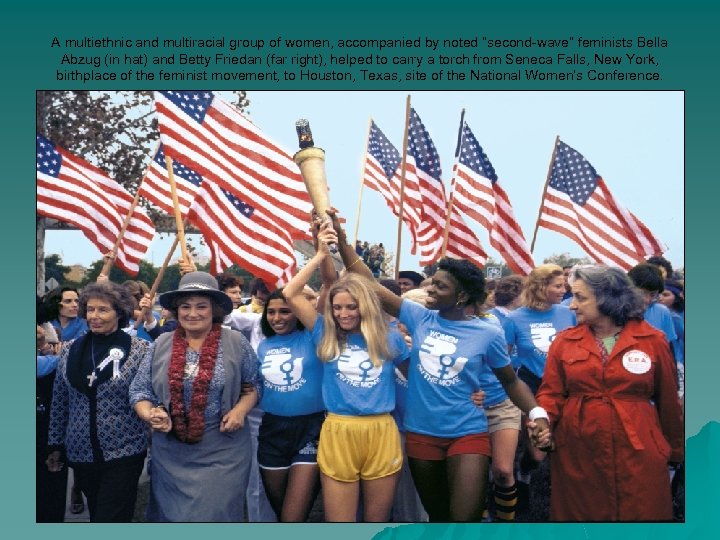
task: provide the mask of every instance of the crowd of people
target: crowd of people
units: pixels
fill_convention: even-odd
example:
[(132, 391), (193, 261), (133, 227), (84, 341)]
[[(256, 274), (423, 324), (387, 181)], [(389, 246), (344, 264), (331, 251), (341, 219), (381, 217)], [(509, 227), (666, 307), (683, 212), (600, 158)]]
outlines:
[[(37, 303), (37, 522), (64, 521), (69, 466), (80, 502), (84, 493), (92, 522), (127, 522), (133, 519), (140, 475), (146, 466), (151, 488), (144, 519), (156, 522), (306, 522), (320, 491), (324, 519), (331, 522), (448, 522), (513, 521), (537, 465), (549, 459), (551, 521), (669, 521), (679, 516), (671, 494), (683, 462), (684, 281), (662, 257), (638, 265), (629, 272), (602, 266), (561, 267), (543, 263), (525, 277), (509, 276), (487, 284), (482, 271), (470, 261), (444, 258), (431, 277), (408, 269), (395, 280), (378, 280), (383, 245), (349, 244), (343, 227), (331, 211), (328, 219), (313, 219), (316, 254), (283, 288), (274, 289), (256, 278), (249, 286), (250, 303), (242, 305), (244, 282), (235, 275), (198, 272), (190, 261), (180, 262), (181, 279), (177, 289), (160, 294), (157, 314), (145, 284), (132, 281), (117, 285), (103, 278), (79, 291), (64, 287)], [(337, 273), (328, 246), (337, 244), (345, 269)], [(318, 292), (307, 286), (317, 270), (323, 283)]]
[(364, 263), (371, 271), (373, 277), (378, 278), (383, 272), (383, 265), (386, 257), (385, 250), (383, 243), (381, 243), (370, 245), (368, 241), (363, 242), (358, 239), (355, 244), (355, 251), (358, 256), (362, 258)]

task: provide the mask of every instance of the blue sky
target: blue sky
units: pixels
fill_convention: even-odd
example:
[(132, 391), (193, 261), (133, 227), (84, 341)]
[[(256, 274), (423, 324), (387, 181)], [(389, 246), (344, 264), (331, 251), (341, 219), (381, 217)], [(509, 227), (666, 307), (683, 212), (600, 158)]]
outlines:
[[(684, 97), (682, 92), (496, 92), (410, 92), (412, 104), (424, 122), (440, 154), (444, 184), (449, 188), (461, 108), (465, 110), (465, 118), (490, 160), (511, 200), (528, 244), (531, 240), (556, 135), (583, 154), (602, 176), (618, 201), (640, 218), (669, 248), (665, 255), (677, 267), (684, 267)], [(260, 92), (248, 92), (250, 118), (269, 136), (292, 153), (298, 148), (294, 125), (297, 118), (309, 119), (316, 145), (326, 150), (326, 165), (331, 201), (347, 219), (348, 236), (353, 236), (368, 123), (371, 116), (397, 149), (401, 150), (407, 92)], [(363, 190), (358, 238), (374, 243), (383, 242), (389, 251), (396, 252), (397, 221), (375, 191)], [(101, 255), (79, 232), (47, 231), (45, 254), (61, 253), (64, 264), (89, 264)], [(568, 252), (573, 256), (585, 256), (581, 248), (563, 236), (545, 229), (539, 229), (533, 256), (538, 263), (551, 254)], [(156, 237), (146, 257), (157, 265), (162, 263), (172, 240)], [(409, 239), (404, 228), (401, 255), (401, 268), (417, 268), (418, 258), (409, 254)], [(466, 219), (491, 257), (501, 258), (490, 246), (487, 232), (476, 223)]]

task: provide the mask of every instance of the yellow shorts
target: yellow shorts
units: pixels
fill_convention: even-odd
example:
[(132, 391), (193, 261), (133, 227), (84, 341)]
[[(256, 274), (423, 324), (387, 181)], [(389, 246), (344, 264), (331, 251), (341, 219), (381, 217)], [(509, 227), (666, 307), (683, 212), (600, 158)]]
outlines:
[(332, 479), (343, 482), (354, 482), (360, 479), (371, 480), (392, 475), (401, 469), (403, 461), (399, 432), (395, 422), (390, 414), (363, 416), (345, 416), (328, 413), (320, 433), (317, 460), (320, 471)]

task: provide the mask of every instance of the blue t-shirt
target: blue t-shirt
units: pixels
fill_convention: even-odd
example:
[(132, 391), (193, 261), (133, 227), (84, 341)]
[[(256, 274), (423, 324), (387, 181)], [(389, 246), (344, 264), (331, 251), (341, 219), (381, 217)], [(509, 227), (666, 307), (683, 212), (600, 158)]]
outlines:
[(676, 331), (676, 325), (673, 320), (672, 313), (665, 305), (656, 302), (652, 302), (646, 309), (644, 313), (644, 320), (657, 329), (661, 330), (665, 335), (672, 350), (677, 362), (684, 363), (684, 346), (681, 346)]
[(59, 360), (59, 356), (55, 355), (37, 355), (37, 361), (36, 376), (38, 379), (46, 376), (55, 371)]
[(261, 341), (257, 350), (259, 369), (264, 389), (259, 407), (269, 413), (282, 416), (295, 416), (315, 413), (324, 410), (321, 385), (322, 387), (323, 366), (317, 357), (311, 333), (306, 330), (298, 331), (283, 335), (276, 335)]
[(685, 335), (684, 328), (684, 317), (679, 313), (671, 311), (671, 314), (677, 338), (675, 342), (674, 349), (675, 358), (678, 363), (684, 364)]
[[(486, 362), (482, 368), (480, 379), (480, 388), (485, 392), (485, 396), (483, 406), (488, 407), (496, 405), (506, 400), (508, 396), (499, 380), (490, 366)], [(488, 324), (503, 329), (500, 321), (495, 315), (494, 310), (489, 310), (489, 316), (477, 318), (483, 324)]]
[[(512, 310), (503, 307), (497, 306), (490, 309), (487, 313), (495, 316), (502, 327), (504, 328), (506, 318), (511, 311)], [(515, 371), (520, 367), (520, 361), (517, 354), (517, 347), (513, 345), (509, 353), (511, 361), (512, 366)]]
[(406, 431), (439, 437), (454, 438), (470, 434), (487, 432), (487, 420), (482, 409), (472, 403), (470, 395), (479, 389), (483, 365), (487, 364), (492, 368), (500, 368), (511, 364), (502, 330), (499, 326), (482, 322), (478, 318), (460, 321), (451, 321), (440, 317), (437, 311), (429, 310), (418, 304), (404, 300), (401, 307), (399, 320), (410, 330), (413, 342), (409, 372), (408, 401), (404, 422)]
[(56, 329), (60, 340), (64, 342), (73, 340), (84, 335), (88, 332), (88, 326), (86, 320), (79, 317), (70, 319), (66, 327), (62, 328), (58, 319), (51, 321), (52, 326)]
[[(123, 329), (127, 333), (132, 336), (136, 337), (145, 341), (152, 342), (156, 339), (157, 335), (153, 336), (145, 329), (144, 322), (140, 324), (135, 329), (136, 320), (131, 318), (128, 323), (127, 327)], [(160, 319), (160, 315), (153, 311), (152, 314), (157, 324)]]
[[(394, 371), (395, 397), (395, 407), (392, 413), (392, 415), (400, 432), (404, 432), (404, 416), (406, 407), (408, 382), (406, 377), (404, 376), (399, 367), (395, 366)], [(389, 328), (393, 330), (397, 329), (399, 320), (394, 319), (388, 323)]]
[(565, 306), (553, 304), (549, 310), (541, 311), (525, 307), (518, 308), (510, 313), (504, 323), (505, 336), (508, 344), (516, 346), (520, 364), (537, 376), (541, 378), (543, 374), (548, 350), (557, 333), (576, 324), (575, 313)]
[[(327, 411), (335, 414), (353, 416), (375, 415), (392, 412), (395, 407), (394, 365), (402, 363), (408, 356), (409, 352), (401, 334), (391, 329), (387, 337), (390, 356), (381, 366), (375, 367), (367, 352), (367, 347), (364, 337), (358, 333), (349, 334), (345, 348), (337, 358), (324, 362), (322, 393)], [(312, 331), (314, 345), (318, 346), (324, 333), (324, 319), (319, 315)]]

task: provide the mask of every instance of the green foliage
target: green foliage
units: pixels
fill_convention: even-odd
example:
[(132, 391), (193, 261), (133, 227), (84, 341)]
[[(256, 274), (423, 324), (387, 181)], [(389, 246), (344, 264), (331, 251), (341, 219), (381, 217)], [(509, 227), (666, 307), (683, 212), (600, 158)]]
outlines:
[[(128, 280), (142, 281), (151, 287), (157, 276), (159, 269), (155, 267), (149, 262), (145, 260), (141, 260), (139, 264), (139, 271), (136, 277), (131, 276), (124, 271), (115, 266), (111, 270), (109, 280), (120, 284)], [(82, 282), (82, 286), (96, 281), (99, 274), (103, 267), (104, 263), (102, 259), (93, 262), (90, 266)]]
[[(77, 91), (40, 91), (36, 93), (36, 131), (62, 147), (97, 166), (133, 194), (137, 191), (148, 164), (157, 147), (159, 136), (152, 91)], [(223, 92), (223, 97), (243, 111), (250, 105), (245, 91)], [(149, 262), (137, 278), (151, 285), (158, 272)], [(38, 261), (38, 280), (43, 281), (42, 263), (43, 239), (42, 235), (36, 246)], [(156, 224), (166, 216), (144, 203), (149, 215)], [(110, 277), (112, 281), (122, 282), (130, 277), (114, 267)], [(97, 261), (83, 283), (95, 280), (102, 265), (96, 268)], [(48, 273), (44, 280), (54, 277), (62, 283), (64, 279)]]
[(70, 267), (61, 264), (62, 260), (60, 255), (54, 254), (45, 258), (45, 281), (54, 278), (61, 286), (65, 286), (66, 282), (65, 276), (71, 269)]
[[(166, 269), (157, 290), (158, 294), (169, 291), (174, 290), (178, 288), (181, 277), (179, 270), (179, 266), (176, 264), (171, 264)], [(197, 271), (209, 272), (209, 264), (197, 264)], [(156, 276), (159, 271), (159, 268), (155, 268)], [(147, 284), (151, 287), (154, 281)]]
[[(158, 144), (159, 136), (152, 91), (41, 91), (36, 93), (36, 130), (55, 143), (80, 156), (102, 169), (132, 193), (136, 191), (144, 175), (145, 170)], [(245, 91), (234, 91), (224, 99), (235, 99), (234, 104), (243, 111), (249, 104)]]

